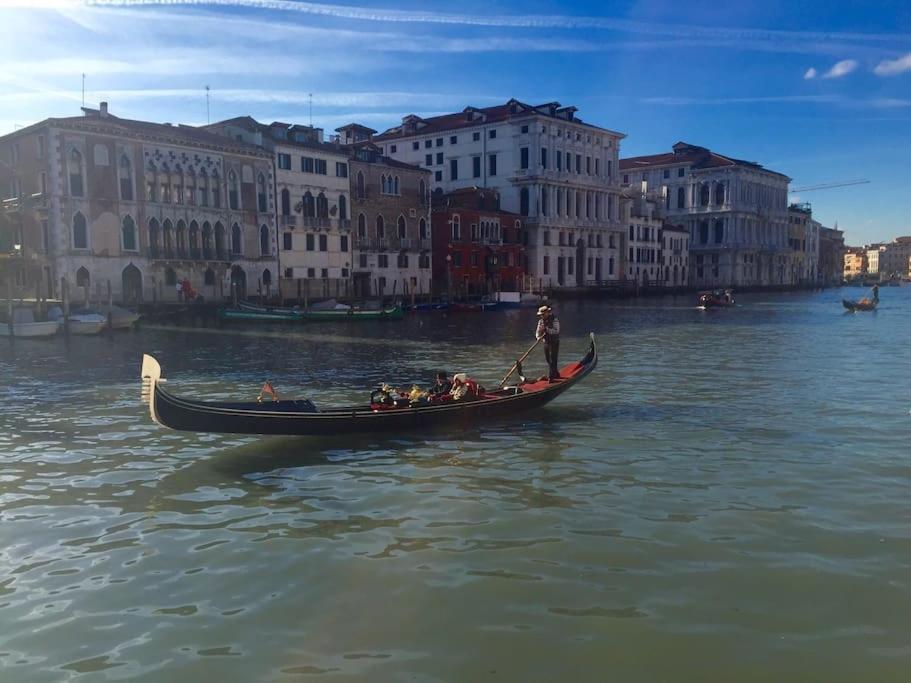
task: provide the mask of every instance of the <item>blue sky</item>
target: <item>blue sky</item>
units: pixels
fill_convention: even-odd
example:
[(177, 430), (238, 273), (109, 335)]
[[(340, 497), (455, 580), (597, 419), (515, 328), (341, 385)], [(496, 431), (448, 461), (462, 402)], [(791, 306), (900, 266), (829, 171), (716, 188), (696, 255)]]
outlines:
[(622, 155), (657, 153), (683, 139), (790, 174), (795, 187), (858, 178), (870, 178), (870, 184), (797, 194), (824, 224), (845, 229), (850, 244), (882, 240), (911, 232), (911, 2), (886, 0), (871, 6), (853, 2), (632, 2), (556, 2), (548, 0), (465, 0), (459, 3), (349, 0), (348, 4), (273, 0), (94, 0), (0, 0), (0, 134), (47, 117), (79, 114), (81, 74), (86, 73), (86, 104), (109, 100), (112, 113), (122, 116), (194, 124), (206, 122), (205, 85), (211, 86), (211, 120), (249, 113), (262, 120), (309, 121), (308, 93), (313, 93), (313, 123), (329, 129), (354, 120), (381, 130), (408, 114), (430, 115), (501, 102), (513, 96), (532, 103), (554, 100), (578, 106), (582, 119), (626, 133)]

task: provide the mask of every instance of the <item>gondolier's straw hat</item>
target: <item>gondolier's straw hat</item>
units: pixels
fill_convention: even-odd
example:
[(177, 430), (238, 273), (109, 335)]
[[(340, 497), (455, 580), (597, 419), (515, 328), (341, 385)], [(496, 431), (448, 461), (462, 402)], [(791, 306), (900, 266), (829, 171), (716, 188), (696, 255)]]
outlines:
[(552, 308), (546, 305), (542, 305), (538, 310), (536, 315), (541, 316), (551, 312)]

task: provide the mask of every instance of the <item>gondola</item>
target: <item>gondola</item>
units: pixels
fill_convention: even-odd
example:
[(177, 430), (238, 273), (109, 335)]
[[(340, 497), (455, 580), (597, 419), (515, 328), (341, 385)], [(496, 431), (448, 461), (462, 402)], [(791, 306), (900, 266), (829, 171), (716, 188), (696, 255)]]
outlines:
[(171, 429), (194, 432), (275, 435), (345, 435), (353, 433), (393, 433), (401, 435), (416, 430), (449, 425), (478, 425), (486, 421), (540, 408), (579, 382), (595, 369), (598, 360), (595, 338), (591, 333), (589, 349), (582, 359), (563, 367), (560, 372), (561, 378), (552, 382), (547, 379), (521, 382), (516, 385), (483, 392), (465, 399), (418, 405), (390, 405), (374, 403), (337, 408), (319, 409), (310, 400), (292, 400), (233, 402), (210, 402), (176, 396), (165, 389), (159, 363), (151, 355), (144, 355), (141, 372), (144, 399), (148, 404), (153, 422)]
[(723, 292), (717, 291), (700, 292), (699, 297), (699, 307), (704, 309), (717, 308), (732, 307), (736, 305), (733, 294), (730, 289)]
[(864, 299), (857, 301), (844, 299), (842, 301), (844, 308), (852, 312), (861, 311), (871, 311), (875, 310), (878, 304), (878, 299), (870, 300)]

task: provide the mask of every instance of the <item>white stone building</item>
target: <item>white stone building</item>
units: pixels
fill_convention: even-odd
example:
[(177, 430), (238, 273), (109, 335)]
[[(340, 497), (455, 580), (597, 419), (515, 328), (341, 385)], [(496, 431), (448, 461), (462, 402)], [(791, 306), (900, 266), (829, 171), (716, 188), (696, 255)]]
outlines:
[(877, 278), (880, 276), (880, 258), (882, 253), (886, 250), (886, 246), (883, 244), (872, 244), (866, 247), (867, 261), (867, 274)]
[(276, 209), (279, 231), (280, 288), (283, 299), (326, 298), (350, 294), (352, 266), (351, 207), (349, 172), (349, 151), (336, 141), (325, 142), (322, 128), (276, 122), (267, 125), (245, 116), (212, 124), (206, 129), (265, 148), (273, 155), (275, 167)]
[(885, 249), (879, 254), (879, 272), (884, 279), (891, 278), (908, 278), (911, 274), (909, 270), (909, 259), (911, 259), (911, 236), (903, 236), (897, 238), (885, 245)]
[(745, 286), (773, 286), (786, 284), (789, 255), (787, 199), (788, 177), (754, 163), (723, 156), (702, 147), (680, 142), (668, 153), (623, 159), (620, 163), (623, 185), (644, 181), (652, 188), (665, 188), (665, 207), (669, 221), (685, 226), (690, 235), (690, 284), (700, 287)]
[(667, 222), (663, 187), (660, 191), (649, 191), (647, 183), (643, 181), (626, 187), (621, 202), (621, 215), (626, 231), (622, 246), (626, 250), (625, 279), (644, 287), (665, 288), (686, 286), (689, 261), (689, 234), (685, 229)]
[(502, 208), (524, 216), (528, 227), (527, 261), (528, 285), (549, 287), (582, 286), (623, 277), (619, 204), (620, 192), (618, 170), (619, 142), (625, 135), (583, 122), (576, 115), (576, 108), (554, 102), (533, 106), (512, 99), (504, 104), (485, 108), (468, 107), (461, 112), (432, 117), (405, 116), (401, 124), (373, 138), (387, 156), (431, 170), (433, 187), (448, 192), (470, 186), (495, 189), (500, 193)]

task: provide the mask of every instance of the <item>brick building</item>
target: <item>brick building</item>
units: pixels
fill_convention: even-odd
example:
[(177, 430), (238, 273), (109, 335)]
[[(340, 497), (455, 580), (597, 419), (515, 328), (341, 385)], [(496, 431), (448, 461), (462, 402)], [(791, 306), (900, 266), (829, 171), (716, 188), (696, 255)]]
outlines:
[(97, 109), (83, 109), (84, 116), (48, 119), (0, 138), (0, 190), (28, 206), (20, 215), (20, 257), (30, 267), (19, 283), (22, 293), (34, 294), (37, 278), (43, 283), (42, 295), (61, 297), (60, 277), (81, 289), (71, 293), (77, 299), (87, 290), (94, 297), (106, 297), (109, 281), (114, 299), (128, 303), (177, 299), (176, 283), (186, 278), (205, 298), (214, 299), (269, 292), (277, 275), (272, 162), (269, 154), (253, 146), (192, 127), (123, 119), (109, 113), (106, 102)]
[[(357, 296), (424, 295), (431, 289), (431, 260), (429, 171), (383, 156), (375, 145), (366, 140), (350, 146), (350, 188), (354, 259), (352, 268), (353, 290)], [(353, 124), (337, 129), (344, 141), (353, 127), (362, 128)]]
[(472, 187), (452, 191), (448, 194), (436, 191), (433, 196), (432, 228), (434, 292), (438, 295), (446, 294), (450, 297), (469, 296), (500, 291), (523, 291), (526, 270), (526, 247), (527, 234), (521, 215), (500, 209), (500, 195), (496, 190)]

